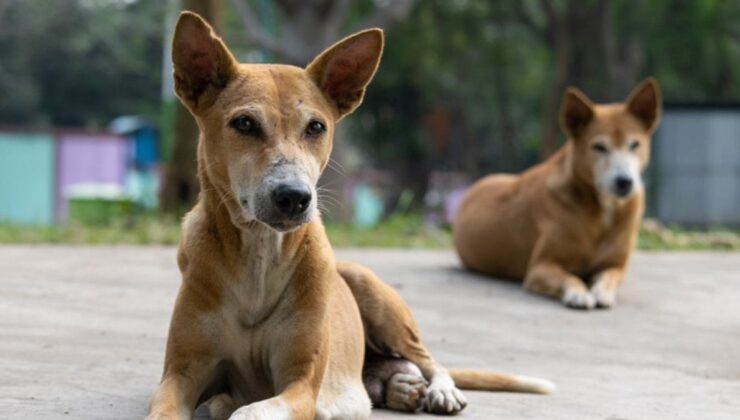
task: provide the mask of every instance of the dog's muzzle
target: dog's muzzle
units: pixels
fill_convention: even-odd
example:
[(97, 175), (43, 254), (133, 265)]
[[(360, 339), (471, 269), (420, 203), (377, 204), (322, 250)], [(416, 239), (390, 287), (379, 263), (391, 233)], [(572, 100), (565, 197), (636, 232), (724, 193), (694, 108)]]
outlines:
[(307, 183), (296, 180), (279, 182), (257, 194), (255, 198), (257, 205), (255, 215), (256, 219), (276, 230), (283, 232), (290, 231), (311, 220), (314, 196), (313, 190)]
[(254, 218), (276, 230), (283, 232), (291, 231), (310, 221), (316, 207), (316, 193), (309, 177), (297, 165), (282, 161), (275, 165), (263, 176), (261, 184), (251, 196), (249, 209)]

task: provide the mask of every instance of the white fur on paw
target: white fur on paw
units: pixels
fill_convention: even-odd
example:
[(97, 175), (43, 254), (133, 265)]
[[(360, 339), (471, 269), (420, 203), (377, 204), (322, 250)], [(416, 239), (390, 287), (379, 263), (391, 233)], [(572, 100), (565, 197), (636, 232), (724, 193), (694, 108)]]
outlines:
[(423, 406), (425, 411), (436, 414), (454, 414), (463, 410), (467, 406), (467, 401), (461, 391), (455, 387), (454, 383), (448, 374), (441, 377), (435, 376), (427, 390), (427, 394)]
[(594, 297), (598, 307), (606, 308), (610, 308), (616, 304), (616, 290), (612, 287), (608, 286), (605, 282), (596, 282), (591, 289), (591, 293)]
[(257, 402), (240, 408), (233, 413), (229, 418), (229, 420), (261, 420), (265, 419), (276, 420), (290, 420), (291, 416), (290, 411), (287, 406), (283, 401), (276, 397), (270, 399)]
[(388, 408), (399, 411), (414, 412), (420, 408), (424, 400), (427, 388), (424, 379), (420, 376), (397, 373), (390, 378), (387, 383), (385, 393), (385, 404)]
[(592, 309), (596, 306), (596, 301), (593, 295), (583, 286), (567, 286), (563, 292), (562, 301), (565, 305), (571, 308), (582, 309)]

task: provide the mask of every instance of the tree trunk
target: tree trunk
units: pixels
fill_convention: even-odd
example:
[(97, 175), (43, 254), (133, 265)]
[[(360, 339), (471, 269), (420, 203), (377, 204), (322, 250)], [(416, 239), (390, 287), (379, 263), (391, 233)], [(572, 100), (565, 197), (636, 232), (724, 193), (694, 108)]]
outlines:
[[(174, 142), (172, 156), (165, 175), (165, 182), (161, 194), (161, 210), (170, 213), (180, 213), (190, 208), (196, 200), (199, 190), (197, 175), (197, 165), (196, 154), (199, 131), (197, 125), (188, 110), (178, 101), (176, 105), (173, 134)], [(183, 10), (189, 10), (197, 13), (212, 25), (216, 32), (220, 32), (221, 22), (221, 0), (182, 0)]]
[(632, 86), (637, 82), (637, 78), (644, 66), (641, 49), (634, 38), (617, 39), (611, 22), (612, 0), (593, 0), (588, 2), (572, 0), (567, 2), (563, 11), (559, 13), (552, 2), (543, 0), (541, 4), (548, 18), (548, 26), (545, 31), (547, 41), (552, 51), (553, 71), (548, 92), (545, 99), (542, 127), (542, 136), (539, 153), (541, 159), (547, 158), (558, 148), (560, 135), (558, 123), (560, 100), (567, 86), (573, 85), (581, 89), (596, 102), (609, 102), (622, 100)]
[(566, 86), (568, 77), (570, 56), (570, 40), (569, 25), (565, 22), (565, 18), (551, 14), (548, 32), (548, 41), (552, 50), (553, 71), (548, 92), (545, 99), (542, 127), (542, 134), (539, 152), (540, 159), (544, 160), (557, 150), (559, 144), (558, 140), (560, 133), (558, 120), (561, 95)]

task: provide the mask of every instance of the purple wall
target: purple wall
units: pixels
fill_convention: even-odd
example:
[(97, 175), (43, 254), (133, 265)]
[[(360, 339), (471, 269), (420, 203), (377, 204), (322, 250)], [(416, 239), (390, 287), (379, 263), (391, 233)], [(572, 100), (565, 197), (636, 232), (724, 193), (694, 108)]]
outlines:
[(65, 220), (67, 212), (67, 203), (64, 194), (66, 186), (81, 183), (111, 183), (123, 185), (129, 154), (129, 147), (125, 138), (119, 136), (102, 134), (61, 134), (58, 138), (56, 193), (55, 202), (57, 221)]

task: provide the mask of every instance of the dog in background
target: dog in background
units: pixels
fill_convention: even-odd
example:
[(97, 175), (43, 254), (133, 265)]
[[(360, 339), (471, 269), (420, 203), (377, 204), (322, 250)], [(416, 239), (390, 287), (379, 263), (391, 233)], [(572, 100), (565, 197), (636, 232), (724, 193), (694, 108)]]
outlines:
[(239, 64), (222, 41), (199, 16), (185, 11), (178, 20), (173, 42), (174, 79), (177, 96), (195, 117), (200, 130), (197, 159), (201, 192), (197, 205), (186, 215), (177, 259), (183, 278), (171, 320), (161, 383), (151, 399), (148, 419), (190, 419), (197, 406), (205, 402), (215, 419), (362, 419), (370, 417), (371, 404), (403, 411), (423, 410), (441, 414), (455, 414), (467, 405), (459, 388), (547, 393), (554, 386), (547, 380), (486, 372), (448, 370), (435, 361), (422, 343), (416, 323), (401, 297), (366, 268), (356, 264), (336, 262), (318, 213), (316, 184), (329, 159), (335, 124), (358, 106), (378, 66), (383, 47), (383, 33), (377, 29), (366, 30), (342, 40), (319, 55), (305, 69), (283, 65)]
[(490, 175), (478, 181), (466, 192), (453, 225), (455, 247), (464, 266), (471, 270), (493, 276), (521, 280), (527, 290), (561, 299), (568, 307), (585, 309), (612, 307), (616, 301), (616, 291), (624, 279), (626, 266), (636, 241), (644, 205), (644, 194), (641, 173), (649, 163), (650, 139), (660, 120), (661, 96), (657, 81), (651, 78), (638, 85), (623, 104), (593, 104), (580, 90), (569, 88), (563, 98), (560, 113), (560, 125), (568, 141), (548, 160), (518, 175)]

